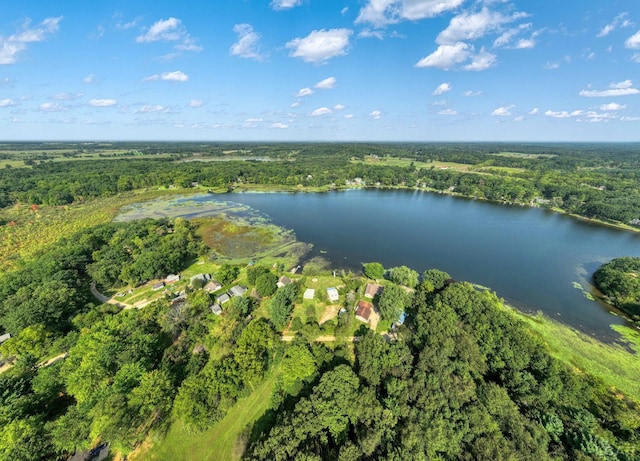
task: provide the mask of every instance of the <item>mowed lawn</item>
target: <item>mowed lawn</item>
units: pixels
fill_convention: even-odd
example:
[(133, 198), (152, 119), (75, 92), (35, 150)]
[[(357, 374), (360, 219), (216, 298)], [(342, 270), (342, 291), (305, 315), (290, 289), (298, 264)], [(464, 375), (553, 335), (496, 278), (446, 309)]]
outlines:
[(237, 448), (236, 442), (244, 430), (248, 428), (265, 413), (269, 405), (270, 399), (275, 381), (275, 374), (272, 373), (248, 396), (238, 401), (225, 417), (204, 433), (190, 432), (181, 421), (174, 422), (165, 438), (161, 440), (153, 440), (151, 447), (132, 454), (129, 458), (133, 461), (138, 460), (175, 461), (228, 461), (239, 460), (242, 454), (241, 448)]

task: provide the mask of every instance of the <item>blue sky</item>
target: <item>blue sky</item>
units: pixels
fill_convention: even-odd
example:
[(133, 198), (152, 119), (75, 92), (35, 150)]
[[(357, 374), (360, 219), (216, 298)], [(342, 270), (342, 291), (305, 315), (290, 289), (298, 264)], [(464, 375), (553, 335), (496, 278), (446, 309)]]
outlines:
[(640, 1), (566, 0), (560, 3), (538, 0), (328, 0), (104, 1), (100, 2), (24, 0), (0, 3), (0, 140), (103, 140), (462, 141), (640, 141)]

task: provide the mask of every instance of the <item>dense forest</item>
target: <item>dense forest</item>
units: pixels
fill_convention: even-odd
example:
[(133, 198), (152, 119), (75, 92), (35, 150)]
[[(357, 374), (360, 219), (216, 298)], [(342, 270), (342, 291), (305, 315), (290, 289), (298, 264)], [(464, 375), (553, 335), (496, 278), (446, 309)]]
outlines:
[(637, 278), (640, 273), (640, 258), (628, 257), (621, 257), (608, 262), (602, 265), (594, 274), (593, 278), (596, 285), (611, 303), (623, 310), (636, 324), (640, 325), (640, 280)]
[[(640, 221), (640, 152), (635, 145), (615, 144), (566, 144), (544, 145), (470, 144), (214, 144), (122, 144), (117, 145), (123, 154), (94, 154), (100, 145), (67, 145), (67, 149), (56, 157), (51, 145), (7, 145), (3, 155), (9, 159), (25, 161), (25, 168), (0, 168), (0, 208), (19, 202), (31, 204), (62, 205), (130, 190), (164, 186), (190, 187), (194, 184), (208, 188), (224, 190), (250, 185), (268, 185), (292, 187), (344, 187), (358, 177), (366, 186), (424, 188), (478, 198), (517, 204), (534, 204), (553, 207), (590, 218), (634, 224)], [(102, 155), (83, 160), (82, 155)], [(449, 162), (447, 167), (436, 162)], [(394, 162), (385, 159), (404, 160)]]

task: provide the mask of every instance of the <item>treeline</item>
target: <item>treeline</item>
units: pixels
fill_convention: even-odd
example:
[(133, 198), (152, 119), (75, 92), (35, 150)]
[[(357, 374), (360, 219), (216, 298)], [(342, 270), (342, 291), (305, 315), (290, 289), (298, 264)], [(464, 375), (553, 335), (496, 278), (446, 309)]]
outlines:
[[(549, 356), (541, 342), (535, 339), (504, 310), (494, 294), (477, 291), (466, 283), (456, 283), (432, 292), (433, 284), (421, 284), (415, 293), (410, 318), (412, 327), (399, 332), (397, 341), (388, 342), (367, 328), (355, 345), (355, 363), (336, 358), (326, 363), (316, 359), (316, 367), (303, 373), (302, 386), (282, 399), (280, 404), (256, 426), (246, 459), (275, 460), (454, 459), (467, 460), (520, 459), (584, 459), (623, 460), (637, 459), (640, 435), (637, 405), (615, 395), (601, 383), (570, 369)], [(307, 345), (295, 345), (313, 357)]]
[(597, 269), (593, 276), (593, 280), (598, 288), (607, 298), (611, 303), (622, 310), (631, 317), (636, 324), (640, 326), (640, 278), (640, 258), (636, 257), (620, 257), (612, 260), (604, 264)]
[[(542, 205), (552, 206), (587, 217), (626, 223), (640, 219), (640, 153), (635, 145), (542, 145), (448, 144), (232, 144), (197, 145), (199, 144), (144, 145), (124, 144), (123, 148), (135, 148), (144, 153), (179, 152), (174, 159), (126, 159), (76, 162), (70, 161), (40, 163), (29, 168), (0, 169), (0, 208), (19, 202), (31, 204), (62, 205), (130, 190), (164, 186), (190, 187), (194, 183), (211, 188), (232, 189), (237, 186), (261, 184), (291, 186), (344, 187), (346, 182), (360, 177), (367, 186), (424, 188), (457, 193), (466, 196), (518, 204), (530, 204), (535, 200)], [(467, 164), (477, 171), (463, 172), (426, 167), (381, 165), (359, 161), (370, 155), (407, 158), (422, 162), (447, 161)], [(186, 162), (179, 159), (185, 155), (222, 156), (224, 151), (248, 156), (248, 160), (217, 162)], [(509, 148), (525, 155), (495, 155)], [(267, 158), (272, 161), (253, 161), (256, 157)]]

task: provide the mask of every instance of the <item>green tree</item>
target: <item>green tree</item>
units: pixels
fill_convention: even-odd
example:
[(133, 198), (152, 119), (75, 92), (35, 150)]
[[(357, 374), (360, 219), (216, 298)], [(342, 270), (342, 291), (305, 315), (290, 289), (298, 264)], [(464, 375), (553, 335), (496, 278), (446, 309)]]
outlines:
[(443, 271), (436, 269), (429, 269), (423, 273), (423, 281), (427, 281), (431, 283), (435, 290), (439, 290), (443, 288), (446, 281), (450, 279), (450, 275)]
[(382, 264), (378, 262), (363, 263), (363, 271), (364, 275), (371, 279), (379, 279), (384, 277), (385, 270)]
[(293, 304), (297, 296), (297, 288), (296, 284), (292, 283), (278, 290), (269, 303), (269, 311), (270, 319), (279, 330), (284, 329), (288, 324), (291, 313), (293, 310)]
[(223, 264), (218, 270), (216, 274), (216, 279), (223, 285), (227, 285), (231, 283), (238, 277), (239, 273), (239, 269), (237, 266), (233, 266), (229, 264)]
[(378, 303), (378, 307), (381, 316), (383, 320), (397, 321), (409, 302), (409, 294), (403, 289), (396, 285), (387, 285), (381, 295)]
[(271, 296), (275, 292), (277, 287), (276, 284), (278, 280), (276, 275), (269, 271), (259, 276), (256, 280), (256, 288), (260, 296), (264, 297)]
[(417, 272), (413, 270), (406, 266), (401, 266), (397, 267), (389, 268), (387, 275), (388, 279), (394, 283), (400, 285), (406, 286), (410, 288), (415, 288), (418, 284), (418, 280), (419, 276)]

